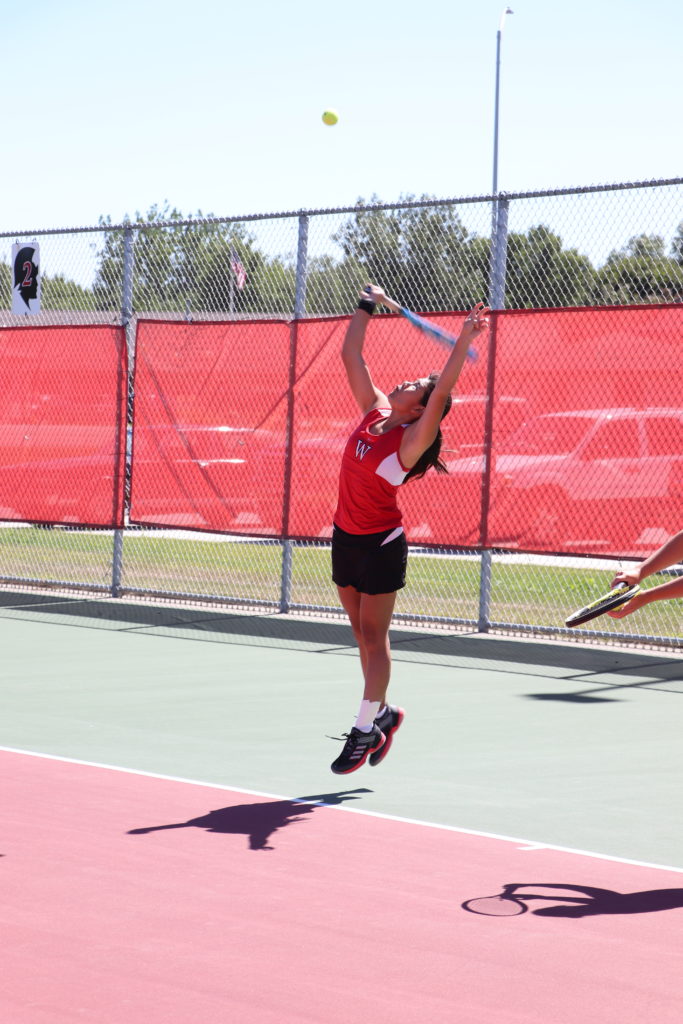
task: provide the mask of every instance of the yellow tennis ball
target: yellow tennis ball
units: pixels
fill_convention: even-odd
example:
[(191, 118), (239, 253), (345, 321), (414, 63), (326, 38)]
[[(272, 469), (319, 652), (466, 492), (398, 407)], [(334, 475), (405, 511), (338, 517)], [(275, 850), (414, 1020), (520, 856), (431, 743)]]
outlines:
[(322, 119), (325, 125), (331, 126), (335, 125), (338, 121), (338, 115), (336, 111), (330, 109), (323, 112)]

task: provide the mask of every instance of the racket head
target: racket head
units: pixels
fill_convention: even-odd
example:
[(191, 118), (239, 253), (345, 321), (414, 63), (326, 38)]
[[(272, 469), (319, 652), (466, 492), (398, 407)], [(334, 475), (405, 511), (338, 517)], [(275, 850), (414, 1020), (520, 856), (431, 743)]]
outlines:
[(630, 585), (626, 583), (621, 583), (599, 598), (573, 613), (564, 621), (567, 627), (572, 628), (589, 621), (607, 612), (622, 606), (640, 591), (640, 586), (636, 584)]
[(492, 896), (470, 899), (461, 904), (462, 908), (472, 913), (486, 916), (503, 917), (516, 916), (526, 912), (528, 908), (526, 904), (517, 898), (507, 895), (499, 894)]
[[(417, 315), (405, 307), (401, 307), (400, 312), (412, 325), (447, 348), (453, 348), (457, 342), (457, 337)], [(467, 356), (470, 361), (476, 360), (477, 356), (476, 350), (471, 345), (468, 349)]]

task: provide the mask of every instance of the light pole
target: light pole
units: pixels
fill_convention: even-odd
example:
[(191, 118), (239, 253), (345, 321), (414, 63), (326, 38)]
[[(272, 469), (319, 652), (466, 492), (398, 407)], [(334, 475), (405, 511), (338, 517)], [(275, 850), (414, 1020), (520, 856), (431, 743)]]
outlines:
[(499, 27), (497, 34), (496, 57), (495, 96), (494, 125), (494, 143), (493, 166), (493, 194), (496, 195), (498, 188), (498, 140), (499, 118), (500, 64), (501, 39), (506, 15), (515, 13), (509, 6), (502, 11)]
[[(492, 448), (497, 336), (497, 318), (493, 317), (489, 334), (486, 394), (487, 398), (484, 431), (484, 470), (482, 480), (480, 534), (482, 547), (481, 552), (478, 626), (479, 632), (488, 632), (492, 582), (492, 553), (488, 543), (488, 520), (491, 497), (491, 482)], [(508, 200), (498, 198), (498, 144), (500, 65), (501, 36), (506, 15), (514, 12), (507, 6), (502, 13), (497, 35), (495, 94), (492, 216), (489, 292), (488, 303), (492, 310), (504, 309)]]

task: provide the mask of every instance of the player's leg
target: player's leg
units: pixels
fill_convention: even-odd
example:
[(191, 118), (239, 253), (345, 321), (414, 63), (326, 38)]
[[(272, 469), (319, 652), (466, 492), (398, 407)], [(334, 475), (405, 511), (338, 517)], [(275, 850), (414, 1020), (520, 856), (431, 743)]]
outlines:
[(360, 608), (362, 596), (354, 586), (337, 586), (337, 587), (340, 601), (348, 617), (359, 652), (363, 675), (365, 679), (367, 656), (361, 626)]
[(385, 742), (368, 756), (369, 764), (375, 767), (388, 753), (395, 733), (402, 723), (404, 716), (403, 708), (385, 703), (391, 672), (391, 659), (389, 629), (396, 598), (396, 591), (389, 594), (371, 595), (362, 595), (361, 606), (361, 629), (367, 654), (367, 668), (365, 674), (364, 704), (368, 701), (368, 708), (374, 710), (374, 725), (384, 734)]
[(388, 683), (390, 671), (389, 641), (388, 632), (396, 594), (372, 595), (362, 594), (353, 587), (338, 587), (340, 600), (348, 616), (359, 648), (364, 678), (363, 696), (355, 723), (347, 737), (343, 750), (331, 767), (335, 774), (347, 774), (360, 768), (370, 756), (381, 748), (386, 738), (374, 720), (380, 709)]
[(383, 594), (361, 594), (359, 605), (359, 625), (365, 656), (364, 674), (365, 680), (364, 699), (371, 702), (379, 702), (380, 706), (384, 703), (391, 673), (391, 663), (389, 629), (396, 599), (396, 591)]
[[(392, 530), (372, 538), (372, 544), (358, 543), (349, 548), (347, 543), (343, 559), (338, 556), (340, 545), (338, 541), (334, 576), (341, 602), (349, 618), (359, 649), (364, 678), (364, 691), (357, 717), (342, 754), (333, 764), (332, 770), (337, 773), (344, 773), (358, 769), (368, 758), (377, 765), (386, 736), (379, 722), (385, 722), (389, 736), (401, 725), (403, 710), (385, 704), (391, 669), (389, 630), (395, 604), (397, 590), (404, 586), (407, 557), (407, 546), (404, 534)], [(343, 586), (351, 577), (354, 581), (354, 586)], [(333, 537), (333, 567), (335, 562), (335, 545)]]

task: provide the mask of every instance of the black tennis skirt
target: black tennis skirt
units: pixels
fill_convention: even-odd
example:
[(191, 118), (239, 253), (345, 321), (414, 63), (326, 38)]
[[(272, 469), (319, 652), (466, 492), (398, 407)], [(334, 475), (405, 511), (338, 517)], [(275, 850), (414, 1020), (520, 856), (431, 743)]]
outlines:
[(361, 593), (373, 595), (395, 592), (405, 586), (408, 548), (405, 534), (402, 529), (400, 534), (387, 542), (387, 537), (396, 532), (394, 528), (377, 533), (357, 535), (348, 533), (335, 525), (332, 537), (332, 579), (340, 587), (352, 586)]

